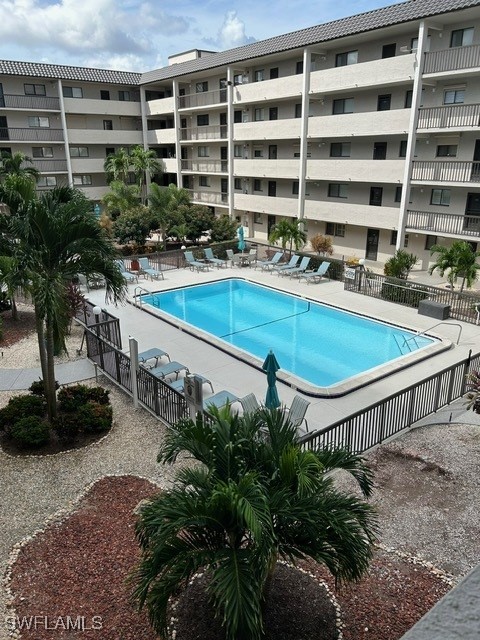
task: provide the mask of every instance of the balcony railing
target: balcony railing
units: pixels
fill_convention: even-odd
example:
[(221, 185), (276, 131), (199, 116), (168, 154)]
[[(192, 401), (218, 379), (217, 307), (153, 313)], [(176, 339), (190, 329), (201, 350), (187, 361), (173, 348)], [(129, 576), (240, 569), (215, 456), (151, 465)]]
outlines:
[(480, 216), (471, 216), (432, 212), (408, 210), (407, 215), (407, 221), (406, 226), (408, 230), (416, 230), (429, 231), (430, 235), (447, 234), (458, 236), (480, 237)]
[(433, 129), (478, 127), (480, 124), (480, 104), (469, 104), (449, 105), (434, 107), (420, 108), (417, 129)]
[(450, 161), (413, 161), (412, 180), (432, 182), (480, 183), (480, 162)]
[(425, 52), (425, 62), (423, 72), (424, 74), (463, 69), (474, 68), (480, 66), (480, 45), (471, 45), (462, 47), (455, 47), (439, 51)]
[(207, 160), (203, 161), (189, 160), (181, 160), (181, 167), (182, 171), (192, 171), (206, 173), (219, 173), (221, 172), (226, 173), (228, 170), (228, 160)]
[(205, 126), (188, 128), (184, 128), (180, 129), (180, 141), (191, 140), (199, 140), (222, 139), (227, 137), (227, 125), (209, 125)]
[(60, 107), (59, 98), (55, 97), (19, 95), (5, 94), (0, 96), (0, 108), (24, 109), (49, 110), (59, 111)]
[(33, 159), (33, 166), (39, 171), (43, 173), (51, 173), (58, 172), (67, 173), (67, 161), (64, 159)]
[(0, 128), (0, 140), (41, 142), (50, 141), (63, 141), (63, 129), (41, 128), (36, 128)]
[(186, 189), (189, 194), (192, 201), (193, 202), (210, 205), (220, 204), (227, 205), (228, 203), (228, 194), (224, 193), (209, 191), (202, 191), (191, 189)]
[(227, 100), (227, 89), (219, 89), (210, 91), (189, 94), (178, 97), (178, 109), (192, 108), (216, 104), (225, 103)]

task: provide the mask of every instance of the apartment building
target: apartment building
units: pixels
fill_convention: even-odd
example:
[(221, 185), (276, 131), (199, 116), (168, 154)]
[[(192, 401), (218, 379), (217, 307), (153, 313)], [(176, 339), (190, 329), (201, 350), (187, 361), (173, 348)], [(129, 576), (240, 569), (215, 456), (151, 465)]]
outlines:
[(333, 236), (335, 253), (383, 262), (404, 245), (418, 256), (423, 267), (428, 266), (431, 245), (464, 238), (475, 246), (480, 239), (480, 0), (414, 0), (221, 52), (194, 50), (170, 57), (168, 66), (142, 74), (0, 61), (0, 148), (28, 153), (42, 172), (40, 188), (63, 180), (80, 186), (92, 200), (98, 200), (106, 189), (102, 166), (106, 155), (117, 148), (141, 144), (155, 150), (164, 163), (164, 183), (173, 182), (189, 190), (194, 202), (210, 206), (218, 214), (227, 213), (248, 227), (248, 236), (264, 240), (277, 219), (290, 216), (303, 220), (309, 237), (321, 233)]

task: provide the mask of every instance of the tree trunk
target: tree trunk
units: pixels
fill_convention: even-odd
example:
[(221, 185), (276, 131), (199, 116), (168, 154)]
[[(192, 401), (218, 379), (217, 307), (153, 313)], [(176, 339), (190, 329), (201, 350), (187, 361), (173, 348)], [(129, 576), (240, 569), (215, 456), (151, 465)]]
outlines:
[(46, 352), (45, 337), (43, 317), (42, 319), (35, 307), (35, 322), (39, 348), (39, 352), (42, 374), (42, 378), (45, 384), (47, 374), (47, 361)]
[(55, 419), (57, 414), (56, 397), (54, 359), (54, 344), (53, 325), (47, 313), (46, 330), (46, 355), (47, 375), (44, 379), (44, 384), (49, 421), (51, 422)]
[(12, 315), (12, 319), (16, 321), (17, 319), (18, 321), (18, 311), (15, 299), (13, 295), (11, 297), (11, 301), (12, 309), (11, 307)]
[(264, 607), (270, 593), (273, 577), (274, 571), (275, 571), (278, 558), (278, 555), (275, 551), (271, 556), (268, 564), (267, 573), (265, 581), (263, 588), (262, 601), (262, 606)]

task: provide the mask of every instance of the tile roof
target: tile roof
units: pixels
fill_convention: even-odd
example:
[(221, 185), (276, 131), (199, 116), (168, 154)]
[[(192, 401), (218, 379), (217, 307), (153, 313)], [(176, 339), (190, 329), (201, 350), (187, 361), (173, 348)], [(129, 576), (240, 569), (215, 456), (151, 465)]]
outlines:
[(141, 77), (140, 73), (80, 67), (61, 65), (0, 60), (0, 74), (33, 77), (93, 82), (119, 84), (131, 86), (138, 85)]
[(173, 78), (200, 71), (223, 66), (270, 54), (291, 50), (377, 29), (480, 5), (480, 0), (411, 0), (404, 2), (289, 33), (182, 63), (143, 73), (141, 77), (141, 84)]

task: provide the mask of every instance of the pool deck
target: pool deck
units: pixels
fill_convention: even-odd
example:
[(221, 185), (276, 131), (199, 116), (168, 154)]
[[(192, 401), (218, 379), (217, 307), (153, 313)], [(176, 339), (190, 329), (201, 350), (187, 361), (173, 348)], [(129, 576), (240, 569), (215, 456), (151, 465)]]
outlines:
[[(128, 336), (137, 338), (140, 352), (156, 346), (168, 352), (171, 358), (187, 365), (191, 372), (200, 374), (212, 381), (216, 392), (225, 389), (241, 397), (253, 391), (260, 402), (264, 400), (266, 389), (266, 377), (263, 373), (205, 342), (190, 335), (130, 304), (115, 306), (105, 304), (104, 291), (100, 289), (88, 292), (88, 299), (120, 318), (123, 344), (124, 349), (128, 349)], [(397, 324), (416, 331), (426, 331), (438, 322), (432, 318), (418, 314), (417, 310), (345, 291), (342, 282), (324, 280), (317, 284), (310, 284), (249, 268), (236, 268), (220, 269), (212, 268), (207, 272), (194, 273), (188, 269), (166, 271), (164, 281), (140, 280), (139, 284), (128, 284), (128, 299), (132, 300), (137, 287), (153, 292), (194, 284), (205, 283), (224, 278), (239, 277), (323, 302), (341, 308)], [(310, 431), (324, 427), (390, 395), (447, 367), (466, 357), (470, 349), (475, 353), (480, 349), (480, 326), (450, 320), (433, 328), (432, 333), (451, 341), (454, 347), (428, 359), (339, 398), (314, 398), (305, 396), (311, 403), (307, 413)], [(281, 402), (288, 407), (297, 391), (279, 381), (278, 389)], [(462, 328), (460, 341), (457, 347), (458, 323)]]

